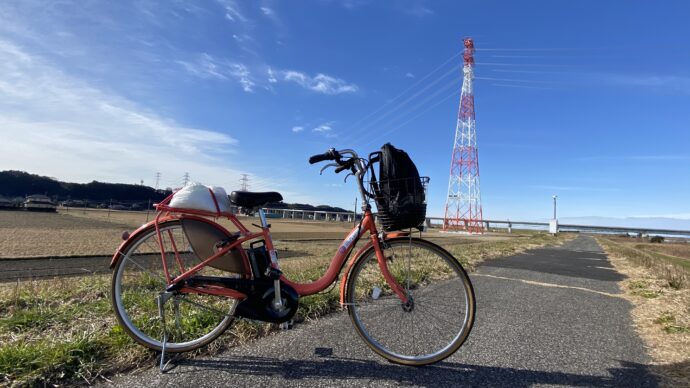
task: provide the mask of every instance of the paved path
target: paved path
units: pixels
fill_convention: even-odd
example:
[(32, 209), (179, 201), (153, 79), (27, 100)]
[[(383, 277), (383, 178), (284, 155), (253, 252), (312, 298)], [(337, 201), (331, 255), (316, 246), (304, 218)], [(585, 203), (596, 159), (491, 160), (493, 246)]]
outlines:
[(643, 365), (648, 361), (641, 342), (632, 329), (629, 303), (621, 298), (616, 283), (623, 277), (614, 271), (600, 248), (592, 238), (581, 236), (561, 247), (537, 249), (512, 257), (489, 261), (471, 276), (477, 296), (477, 321), (468, 341), (454, 356), (436, 365), (418, 368), (400, 366), (388, 363), (371, 352), (355, 333), (347, 314), (338, 313), (312, 324), (304, 325), (245, 346), (234, 348), (219, 356), (185, 361), (167, 374), (161, 374), (155, 369), (132, 375), (115, 376), (113, 383), (120, 386), (156, 386), (167, 385), (205, 387), (228, 386), (391, 386), (406, 385), (432, 387), (459, 386), (507, 386), (511, 387), (546, 386), (655, 386), (656, 382)]
[(0, 283), (22, 280), (48, 278), (86, 275), (110, 272), (109, 265), (112, 257), (102, 256), (92, 256), (88, 257), (72, 257), (38, 258), (0, 259)]

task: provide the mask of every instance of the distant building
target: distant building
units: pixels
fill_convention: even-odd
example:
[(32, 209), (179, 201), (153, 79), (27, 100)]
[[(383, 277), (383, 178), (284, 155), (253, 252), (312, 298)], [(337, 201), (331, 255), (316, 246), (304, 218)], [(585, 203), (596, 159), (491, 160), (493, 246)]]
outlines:
[(31, 195), (26, 197), (23, 205), (24, 209), (31, 211), (38, 211), (55, 212), (57, 208), (56, 204), (47, 196), (43, 195)]
[(0, 196), (0, 210), (14, 210), (19, 209), (19, 203), (13, 200), (8, 199), (4, 197)]

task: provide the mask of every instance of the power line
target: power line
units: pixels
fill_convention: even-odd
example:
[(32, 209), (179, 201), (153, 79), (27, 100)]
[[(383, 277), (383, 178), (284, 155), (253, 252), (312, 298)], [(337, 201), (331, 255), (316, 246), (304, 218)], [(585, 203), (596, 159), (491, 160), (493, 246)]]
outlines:
[(363, 117), (349, 127), (354, 128), (363, 122), (370, 117), (379, 112), (384, 108), (394, 102), (399, 98), (412, 89), (418, 85), (442, 68), (449, 62), (455, 58), (460, 54), (456, 53), (446, 60), (440, 65), (397, 95), (392, 99), (385, 103), (374, 111)]
[(428, 112), (442, 103), (453, 97), (458, 97), (458, 91), (454, 91), (435, 103), (431, 105), (411, 118), (391, 129), (373, 138), (368, 142), (363, 144), (362, 147), (370, 145), (375, 141), (392, 133), (404, 127), (411, 122), (422, 116)]
[(366, 130), (390, 115), (401, 109), (445, 78), (458, 71), (458, 67), (454, 65), (440, 76), (435, 79), (424, 87), (418, 90), (413, 94), (393, 107), (372, 120), (371, 120), (364, 125), (353, 131), (350, 131), (344, 141), (351, 141), (353, 137), (355, 137)]

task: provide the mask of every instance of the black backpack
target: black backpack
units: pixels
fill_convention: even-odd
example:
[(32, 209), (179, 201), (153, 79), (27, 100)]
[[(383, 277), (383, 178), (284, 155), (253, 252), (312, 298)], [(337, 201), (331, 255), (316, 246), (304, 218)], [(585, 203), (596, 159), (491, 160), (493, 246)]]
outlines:
[(425, 220), (426, 214), (425, 191), (424, 183), (428, 182), (428, 178), (420, 178), (417, 168), (405, 151), (396, 148), (387, 142), (381, 149), (379, 158), (380, 166), (378, 180), (374, 186), (375, 198), (378, 210), (378, 216), (384, 230), (388, 231), (419, 227)]

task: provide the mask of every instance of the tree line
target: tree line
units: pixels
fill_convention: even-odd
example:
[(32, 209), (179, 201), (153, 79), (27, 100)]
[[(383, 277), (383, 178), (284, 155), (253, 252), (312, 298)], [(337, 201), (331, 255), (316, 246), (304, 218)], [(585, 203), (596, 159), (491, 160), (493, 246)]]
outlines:
[[(162, 190), (143, 185), (114, 183), (109, 183), (94, 181), (85, 184), (65, 182), (52, 178), (20, 171), (9, 170), (0, 172), (0, 196), (8, 198), (23, 198), (29, 195), (40, 194), (45, 195), (56, 201), (79, 200), (94, 202), (117, 202), (130, 203), (149, 200), (153, 203), (159, 202), (172, 193), (168, 190)], [(284, 203), (283, 201), (269, 204), (265, 207), (278, 209), (315, 210), (334, 212), (347, 212), (342, 208), (325, 205), (314, 206), (309, 204), (291, 203)]]
[(70, 199), (96, 201), (124, 201), (128, 202), (149, 199), (153, 201), (159, 201), (165, 198), (171, 191), (157, 190), (151, 187), (143, 185), (112, 183), (93, 181), (85, 184), (65, 182), (52, 178), (28, 173), (26, 171), (0, 171), (0, 195), (11, 198), (24, 197), (28, 195), (39, 194), (45, 195), (55, 200), (66, 200)]

